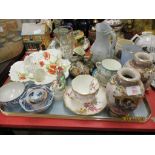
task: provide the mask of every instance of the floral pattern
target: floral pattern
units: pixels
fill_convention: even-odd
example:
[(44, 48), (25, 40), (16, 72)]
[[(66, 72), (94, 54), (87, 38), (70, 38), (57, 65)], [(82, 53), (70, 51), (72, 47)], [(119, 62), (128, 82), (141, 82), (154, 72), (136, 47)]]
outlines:
[(92, 111), (96, 111), (95, 112), (99, 110), (99, 109), (95, 107), (95, 104), (91, 103), (84, 103), (84, 107), (88, 110)]
[(98, 83), (93, 79), (91, 82), (89, 87), (90, 93), (95, 91), (96, 89), (97, 91)]
[[(63, 59), (57, 55), (53, 52), (49, 50), (45, 51), (43, 51), (35, 52), (26, 57), (24, 61), (19, 61), (12, 65), (10, 70), (10, 74), (9, 75), (12, 81), (22, 81), (20, 82), (27, 81), (33, 81), (37, 84), (46, 84), (50, 83), (54, 80), (56, 79), (56, 74), (58, 70), (58, 68), (62, 67), (65, 77), (66, 79), (69, 75), (69, 69), (71, 64), (69, 60), (65, 59)], [(38, 83), (34, 78), (33, 74), (36, 69), (42, 69), (45, 71), (46, 75), (45, 80)]]

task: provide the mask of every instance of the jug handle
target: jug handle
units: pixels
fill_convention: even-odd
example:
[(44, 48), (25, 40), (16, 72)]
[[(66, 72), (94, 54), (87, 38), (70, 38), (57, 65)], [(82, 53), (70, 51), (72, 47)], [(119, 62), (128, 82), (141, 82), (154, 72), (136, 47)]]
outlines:
[[(114, 50), (116, 45), (116, 35), (112, 30), (111, 32), (112, 40), (111, 49), (110, 47), (110, 52)], [(112, 53), (112, 55), (111, 56), (115, 54), (116, 53)]]
[(138, 37), (140, 40), (141, 37), (137, 34), (135, 34), (131, 39), (132, 42), (136, 42), (135, 41)]
[(101, 65), (101, 62), (96, 62), (96, 66), (98, 69)]

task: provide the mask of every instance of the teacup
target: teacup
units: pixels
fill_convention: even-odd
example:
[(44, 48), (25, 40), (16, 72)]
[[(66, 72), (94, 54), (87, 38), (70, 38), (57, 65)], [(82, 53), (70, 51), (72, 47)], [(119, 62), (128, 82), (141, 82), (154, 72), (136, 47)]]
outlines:
[(98, 75), (97, 78), (99, 80), (103, 86), (107, 86), (106, 85), (111, 77), (112, 76), (117, 73), (118, 70), (121, 69), (122, 66), (121, 66), (120, 62), (116, 61), (118, 60), (112, 59), (105, 59), (101, 62), (96, 62), (97, 72)]
[(71, 87), (72, 85), (72, 89), (76, 98), (77, 99), (81, 102), (86, 103), (86, 102), (93, 103), (93, 102), (95, 99), (96, 94), (98, 93), (99, 87), (99, 83), (97, 79), (89, 75), (80, 75), (78, 76), (72, 80)]

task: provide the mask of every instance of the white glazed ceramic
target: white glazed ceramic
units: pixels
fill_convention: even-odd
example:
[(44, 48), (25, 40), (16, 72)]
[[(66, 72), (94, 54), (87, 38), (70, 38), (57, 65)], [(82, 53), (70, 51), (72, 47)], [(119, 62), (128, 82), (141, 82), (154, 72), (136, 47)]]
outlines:
[[(17, 81), (24, 82), (29, 81), (29, 79), (27, 71), (25, 69), (24, 65), (24, 61), (19, 61), (15, 63), (11, 66), (9, 73), (9, 74), (11, 81)], [(25, 77), (26, 78), (21, 78), (21, 77)]]
[[(99, 61), (103, 61), (101, 60), (108, 58), (113, 58), (115, 52), (114, 51), (116, 50), (114, 50), (116, 43), (116, 35), (113, 31), (111, 27), (109, 26), (110, 25), (104, 22), (102, 22), (97, 24), (96, 25), (96, 39), (92, 46), (91, 47), (90, 51), (93, 53), (93, 57), (92, 59), (95, 63)], [(111, 39), (108, 38), (112, 37), (112, 42)]]
[[(60, 65), (64, 70), (64, 72), (66, 79), (69, 75), (69, 69), (71, 64), (69, 60), (65, 59), (61, 59), (56, 53), (55, 51), (53, 52), (50, 50), (46, 50), (48, 51), (43, 51), (35, 52), (26, 57), (24, 61), (21, 61), (17, 62), (11, 66), (10, 73), (9, 75), (12, 81), (21, 81), (19, 82), (34, 81), (36, 85), (41, 84), (48, 84), (52, 82), (54, 80), (56, 80), (56, 70), (54, 73), (49, 70), (51, 70), (50, 66), (53, 65), (55, 65), (57, 69)], [(44, 70), (45, 74), (44, 77), (41, 77), (40, 73), (37, 73), (39, 69)], [(43, 74), (43, 71), (42, 72)]]
[(83, 102), (87, 102), (85, 101), (92, 102), (95, 98), (95, 96), (99, 89), (99, 84), (97, 79), (89, 75), (80, 75), (78, 76), (72, 80), (71, 85), (74, 93), (77, 99), (79, 99)]
[[(24, 66), (24, 62), (22, 61), (17, 61), (19, 62), (14, 63), (11, 67), (9, 75), (11, 80), (12, 81), (16, 81), (16, 82), (18, 81), (23, 82), (32, 81), (36, 83), (34, 84), (41, 85), (48, 84), (52, 82), (52, 81), (56, 79), (56, 75), (50, 76), (49, 74), (45, 73), (45, 76), (43, 80), (42, 81), (38, 81), (34, 79), (34, 75), (32, 73), (28, 73), (25, 69)], [(26, 78), (25, 79), (21, 79), (22, 76)], [(67, 72), (66, 74), (68, 74)]]
[(122, 50), (122, 49), (124, 45), (133, 45), (134, 43), (130, 40), (122, 38), (117, 38), (116, 47), (115, 46), (116, 54), (117, 54), (123, 51)]
[(38, 65), (34, 63), (33, 59), (35, 58), (31, 55), (30, 56), (26, 56), (24, 60), (24, 67), (25, 71), (27, 71), (29, 73), (33, 74), (35, 70), (36, 67), (38, 67)]
[(125, 65), (126, 66), (133, 68), (134, 68), (140, 73), (142, 82), (143, 82), (144, 86), (146, 90), (149, 89), (151, 83), (153, 79), (155, 71), (155, 66), (153, 64), (153, 59), (150, 54), (143, 52), (137, 52), (134, 54), (134, 58), (133, 59), (128, 61)]
[(155, 50), (155, 35), (152, 34), (152, 32), (142, 32), (142, 35), (139, 36), (137, 33), (131, 40), (135, 42), (135, 44), (143, 48), (146, 47), (147, 49), (147, 51), (152, 52), (154, 52)]
[(80, 102), (82, 101), (76, 98), (74, 93), (71, 87), (70, 87), (68, 88), (67, 88), (64, 94), (64, 103), (67, 108), (74, 113), (80, 115), (94, 115), (100, 112), (105, 108), (107, 104), (106, 93), (104, 88), (100, 87), (99, 91), (98, 92), (95, 96), (95, 101), (93, 103), (86, 101), (88, 102)]
[(36, 82), (40, 82), (44, 81), (46, 74), (46, 72), (41, 68), (36, 68), (33, 74), (34, 79)]
[(25, 88), (24, 84), (19, 82), (11, 82), (7, 84), (6, 84), (0, 88), (0, 102), (8, 102), (12, 101), (16, 99), (24, 92)]
[(120, 62), (116, 61), (118, 60), (112, 59), (106, 59), (102, 60), (102, 62), (98, 62), (96, 63), (97, 71), (96, 76), (100, 83), (104, 86), (106, 86), (107, 83), (111, 77), (112, 76), (117, 73), (118, 70), (121, 69), (122, 66), (121, 66)]
[(48, 109), (53, 103), (53, 92), (46, 86), (39, 86), (31, 85), (30, 84), (29, 89), (26, 90), (20, 98), (19, 101), (20, 106), (27, 112), (34, 113), (42, 112)]

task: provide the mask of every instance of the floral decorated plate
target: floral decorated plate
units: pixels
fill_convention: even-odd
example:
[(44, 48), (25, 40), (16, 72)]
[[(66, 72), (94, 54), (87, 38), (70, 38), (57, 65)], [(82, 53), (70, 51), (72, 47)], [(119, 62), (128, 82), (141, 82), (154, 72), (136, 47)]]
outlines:
[(9, 75), (11, 79), (11, 81), (16, 81), (25, 82), (29, 81), (29, 77), (27, 72), (24, 67), (24, 62), (23, 61), (19, 61), (15, 63), (11, 66)]
[[(19, 61), (13, 64), (11, 67), (9, 75), (12, 81), (18, 81), (22, 82), (33, 81), (38, 85), (48, 84), (55, 80), (56, 80), (56, 76), (57, 70), (60, 66), (64, 71), (64, 72), (66, 79), (69, 75), (70, 61), (66, 59), (62, 59), (57, 55), (55, 51), (53, 52), (50, 51), (52, 50), (49, 50), (45, 51), (41, 51), (33, 53), (26, 57), (24, 61)], [(43, 74), (39, 73), (40, 70)], [(41, 78), (40, 76), (45, 76)], [(43, 79), (41, 80), (36, 80), (38, 79)], [(38, 78), (35, 78), (36, 77)]]
[(39, 85), (48, 84), (52, 82), (52, 81), (56, 79), (56, 75), (51, 76), (46, 73), (45, 74), (44, 80), (39, 82), (40, 81), (35, 81), (35, 80), (32, 73), (28, 73), (26, 69), (25, 71), (24, 64), (24, 62), (23, 61), (19, 61), (17, 62), (13, 65), (11, 66), (10, 73), (9, 72), (10, 79), (11, 81), (15, 81), (18, 82), (16, 81), (23, 82), (31, 81), (35, 82), (35, 84)]
[(96, 101), (95, 101), (92, 103), (84, 103), (79, 100), (75, 98), (74, 93), (71, 87), (68, 87), (65, 92), (64, 95), (64, 103), (67, 108), (74, 113), (80, 115), (94, 115), (100, 112), (105, 108), (107, 104), (106, 93), (104, 88), (102, 87), (100, 87), (100, 88), (97, 95), (96, 96)]

